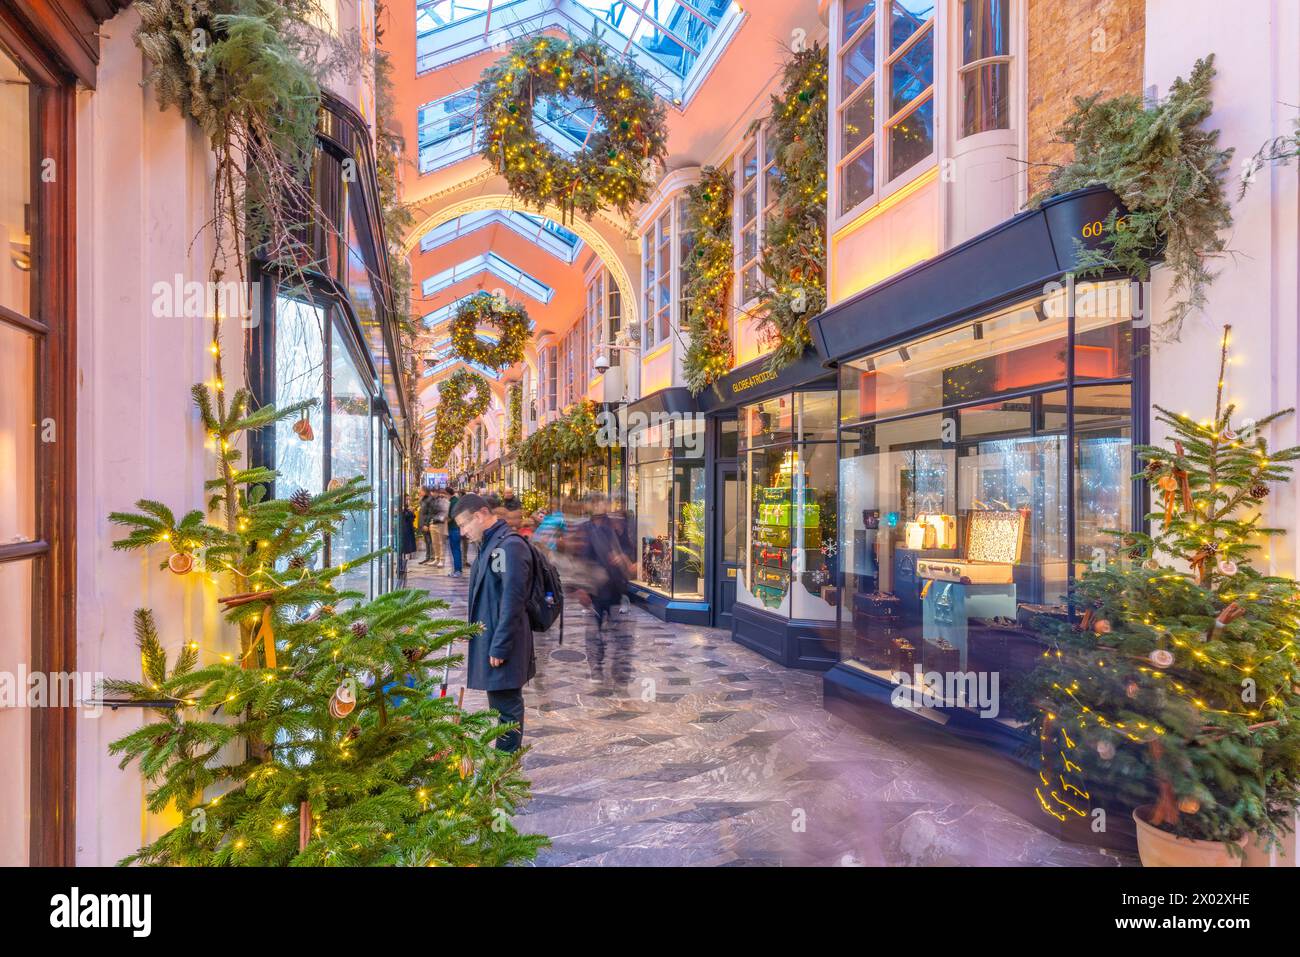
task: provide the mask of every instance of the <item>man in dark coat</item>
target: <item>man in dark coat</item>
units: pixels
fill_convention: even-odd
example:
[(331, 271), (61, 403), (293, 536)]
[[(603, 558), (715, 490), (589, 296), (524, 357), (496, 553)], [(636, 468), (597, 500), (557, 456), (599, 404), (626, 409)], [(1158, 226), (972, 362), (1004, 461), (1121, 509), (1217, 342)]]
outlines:
[(421, 491), (421, 496), (417, 516), (417, 521), (425, 543), (426, 557), (418, 564), (432, 564), (434, 560), (434, 547), (431, 528), (434, 518), (435, 501), (432, 491), (425, 486)]
[(475, 493), (459, 498), (451, 516), (464, 536), (478, 544), (478, 552), (470, 572), (467, 620), (483, 624), (481, 633), (470, 639), (467, 655), (467, 687), (486, 691), (489, 708), (499, 711), (501, 723), (517, 724), (517, 728), (497, 739), (497, 749), (512, 752), (521, 747), (524, 718), (523, 686), (534, 677), (536, 670), (533, 636), (526, 606), (533, 572), (531, 548), (511, 527), (494, 514), (488, 501)]

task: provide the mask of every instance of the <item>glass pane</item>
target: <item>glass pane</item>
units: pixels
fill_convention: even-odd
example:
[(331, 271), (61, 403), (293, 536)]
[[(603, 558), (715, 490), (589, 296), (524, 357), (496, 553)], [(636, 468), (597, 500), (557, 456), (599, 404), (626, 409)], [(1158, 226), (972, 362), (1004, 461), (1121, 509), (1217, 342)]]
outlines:
[(768, 445), (776, 443), (789, 444), (795, 439), (795, 426), (794, 404), (790, 395), (780, 395), (742, 408), (739, 414), (741, 421), (741, 445), (748, 447)]
[(841, 36), (845, 39), (849, 38), (875, 11), (875, 0), (845, 0), (843, 7), (842, 28)]
[(757, 211), (757, 191), (756, 186), (748, 189), (742, 194), (742, 216), (741, 223), (748, 224), (752, 222), (756, 219)]
[(34, 309), (31, 299), (32, 279), (36, 259), (31, 234), (35, 226), (36, 207), (31, 198), (32, 116), (32, 96), (30, 83), (11, 58), (0, 48), (0, 129), (5, 132), (0, 138), (0, 305), (25, 316), (32, 316)]
[[(371, 470), (371, 393), (347, 349), (343, 329), (336, 323), (331, 350), (331, 486), (358, 476), (370, 484), (374, 481)], [(331, 542), (331, 561), (336, 566), (366, 554), (372, 547), (369, 513), (362, 513), (347, 518)], [(341, 574), (336, 581), (339, 589), (356, 589), (370, 594), (370, 572), (365, 566)]]
[(845, 213), (870, 198), (874, 191), (874, 164), (875, 152), (874, 148), (868, 148), (859, 155), (850, 161), (841, 171), (841, 191), (840, 212)]
[[(1002, 696), (1035, 665), (1045, 647), (1030, 623), (1040, 615), (1062, 615), (1067, 584), (1067, 509), (1064, 434), (1035, 435), (1032, 415), (1011, 405), (972, 412), (966, 422), (986, 435), (955, 434), (947, 417), (938, 413), (842, 432), (843, 458), (840, 463), (841, 525), (838, 554), (845, 575), (841, 615), (841, 654), (856, 666), (902, 683), (914, 683), (914, 668), (948, 675), (973, 672), (976, 679), (998, 674)], [(975, 704), (953, 698), (948, 704)]]
[(0, 484), (0, 545), (34, 540), (37, 536), (36, 493), (37, 462), (36, 379), (36, 340), (34, 336), (0, 320), (0, 476), (5, 477)]
[(719, 446), (718, 458), (733, 458), (737, 453), (739, 428), (737, 419), (722, 419), (720, 423)]
[(629, 490), (633, 497), (632, 506), (635, 512), (637, 566), (635, 580), (647, 586), (667, 592), (671, 586), (670, 578), (672, 569), (669, 534), (669, 499), (672, 462), (667, 459), (635, 466), (635, 485)]
[(742, 261), (748, 262), (754, 259), (758, 253), (757, 227), (754, 224), (745, 229), (742, 235)]
[(747, 486), (744, 493), (745, 510), (742, 519), (746, 548), (737, 588), (737, 602), (785, 617), (790, 615), (790, 592), (791, 572), (798, 544), (792, 533), (791, 523), (795, 474), (797, 465), (794, 447), (783, 445), (750, 450), (742, 455)]
[(842, 415), (847, 422), (904, 415), (914, 411), (965, 403), (1007, 392), (1064, 382), (1066, 320), (1030, 303), (900, 348), (845, 363), (841, 368)]
[(933, 112), (934, 102), (932, 96), (908, 115), (893, 125), (889, 130), (890, 168), (890, 179), (896, 177), (933, 154)]
[(933, 32), (931, 31), (890, 65), (890, 115), (895, 114), (927, 91), (933, 82), (934, 53), (933, 48)]
[(963, 7), (963, 63), (968, 64), (987, 57), (1008, 55), (1009, 51), (1009, 24), (1010, 0), (965, 0)]
[(1131, 528), (1134, 462), (1132, 456), (1132, 424), (1131, 387), (1125, 384), (1075, 388), (1074, 395), (1076, 473), (1075, 478), (1075, 556), (1078, 563), (1092, 563), (1100, 554), (1114, 560), (1118, 540), (1106, 532)]
[(823, 391), (796, 393), (795, 398), (800, 408), (800, 438), (805, 441), (834, 441), (837, 424), (837, 405), (838, 397), (836, 391)]
[(723, 529), (721, 553), (722, 561), (726, 563), (737, 563), (740, 559), (739, 554), (737, 480), (735, 473), (728, 472), (723, 474), (722, 489), (722, 515)]
[(891, 52), (898, 49), (919, 30), (924, 28), (933, 18), (935, 6), (934, 0), (892, 0), (891, 6), (890, 47)]
[(754, 144), (750, 144), (745, 151), (742, 162), (742, 181), (748, 182), (754, 179), (758, 172), (758, 160), (756, 147)]
[[(24, 700), (11, 706), (0, 706), (0, 754), (4, 755), (5, 773), (0, 776), (0, 807), (5, 810), (0, 816), (0, 866), (27, 866), (30, 862), (31, 716), (31, 711)], [(27, 672), (31, 665), (31, 645), (33, 638), (32, 596), (34, 560), (0, 563), (0, 674), (12, 676)]]
[(677, 510), (673, 548), (673, 593), (675, 597), (702, 597), (705, 545), (705, 469), (702, 461), (675, 465), (674, 470), (674, 499)]
[(1009, 99), (1010, 65), (1004, 61), (972, 68), (961, 76), (963, 105), (962, 136), (1009, 127)]
[(843, 53), (841, 59), (841, 95), (846, 97), (858, 88), (875, 71), (875, 27), (868, 30)]
[(834, 622), (838, 606), (836, 548), (838, 494), (836, 489), (838, 461), (837, 446), (832, 442), (801, 445), (792, 486), (790, 515), (792, 538), (799, 546), (793, 558), (793, 571), (796, 583), (792, 591), (791, 613), (793, 618)]
[(871, 84), (860, 96), (845, 107), (842, 113), (842, 151), (846, 156), (874, 133), (875, 89)]
[(324, 327), (327, 314), (322, 307), (279, 295), (277, 299), (274, 334), (275, 348), (275, 402), (278, 407), (287, 407), (302, 400), (317, 399), (318, 405), (303, 420), (281, 421), (275, 425), (275, 467), (279, 473), (276, 482), (276, 497), (287, 498), (299, 489), (305, 489), (314, 495), (324, 490), (323, 473)]

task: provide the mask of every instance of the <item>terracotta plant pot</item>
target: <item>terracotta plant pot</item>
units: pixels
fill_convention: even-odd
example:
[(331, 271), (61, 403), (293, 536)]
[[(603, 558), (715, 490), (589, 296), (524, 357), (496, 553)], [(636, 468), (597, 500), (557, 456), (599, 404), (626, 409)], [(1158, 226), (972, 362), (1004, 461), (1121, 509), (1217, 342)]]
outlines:
[[(1150, 824), (1147, 819), (1152, 811), (1151, 805), (1144, 805), (1133, 810), (1140, 861), (1144, 867), (1241, 867), (1243, 862), (1241, 857), (1233, 854), (1222, 842), (1183, 838)], [(1236, 843), (1244, 844), (1245, 836)]]

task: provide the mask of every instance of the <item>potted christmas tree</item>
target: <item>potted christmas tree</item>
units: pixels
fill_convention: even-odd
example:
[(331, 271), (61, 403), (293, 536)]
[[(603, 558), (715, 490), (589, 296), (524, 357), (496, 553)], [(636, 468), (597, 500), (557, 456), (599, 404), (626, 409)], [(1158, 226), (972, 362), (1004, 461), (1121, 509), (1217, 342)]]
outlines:
[(1272, 484), (1288, 479), (1300, 448), (1269, 451), (1264, 428), (1293, 409), (1238, 424), (1223, 397), (1229, 338), (1225, 327), (1214, 417), (1200, 422), (1157, 406), (1157, 420), (1172, 429), (1169, 447), (1138, 446), (1155, 500), (1147, 519), (1153, 533), (1118, 533), (1119, 557), (1087, 572), (1076, 585), (1074, 625), (1061, 626), (1030, 683), (1029, 718), (1041, 748), (1037, 794), (1044, 811), (1064, 821), (1103, 806), (1102, 794), (1133, 809), (1141, 859), (1146, 866), (1241, 864), (1248, 840), (1261, 847), (1277, 843), (1292, 830), (1300, 794), (1300, 655), (1297, 645), (1300, 587), (1293, 578), (1264, 574), (1252, 565), (1262, 546), (1282, 531), (1261, 526), (1261, 508)]
[(121, 863), (194, 866), (377, 865), (500, 865), (531, 859), (546, 838), (518, 832), (510, 819), (528, 794), (517, 754), (503, 754), (493, 744), (504, 731), (491, 712), (467, 713), (438, 683), (458, 641), (479, 627), (442, 615), (448, 605), (417, 590), (388, 592), (372, 601), (341, 586), (340, 576), (377, 557), (372, 554), (328, 567), (320, 560), (327, 541), (348, 521), (365, 521), (371, 497), (361, 478), (333, 482), (320, 495), (297, 489), (287, 500), (266, 497), (276, 471), (240, 465), (239, 441), (250, 432), (304, 415), (313, 403), (253, 409), (250, 393), (242, 388), (227, 402), (220, 386), (220, 352), (216, 349), (219, 385), (193, 387), (200, 418), (218, 454), (208, 507), (179, 517), (160, 501), (140, 500), (134, 513), (114, 513), (109, 519), (130, 531), (114, 548), (162, 551), (160, 568), (182, 576), (206, 575), (229, 592), (217, 601), (239, 636), (238, 651), (184, 642), (170, 667), (152, 612), (138, 609), (134, 622), (143, 665), (142, 679), (110, 679), (103, 684), (111, 707), (143, 706), (158, 716), (109, 745), (124, 767), (135, 759), (148, 784), (147, 808), (179, 817), (177, 825)]

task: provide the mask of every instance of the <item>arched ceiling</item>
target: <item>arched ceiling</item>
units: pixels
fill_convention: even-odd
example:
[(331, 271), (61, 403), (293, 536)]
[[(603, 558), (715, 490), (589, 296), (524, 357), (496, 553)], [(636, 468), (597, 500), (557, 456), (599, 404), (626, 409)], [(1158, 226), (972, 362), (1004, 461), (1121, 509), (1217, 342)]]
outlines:
[[(589, 0), (421, 0), (386, 5), (383, 43), (392, 61), (398, 126), (406, 144), (402, 176), (403, 199), (415, 210), (416, 222), (402, 244), (411, 257), (414, 313), (421, 318), (475, 291), (502, 289), (508, 297), (523, 302), (538, 334), (565, 331), (582, 313), (585, 293), (584, 272), (594, 256), (606, 263), (623, 292), (624, 324), (634, 323), (637, 302), (633, 280), (639, 265), (631, 226), (614, 213), (561, 224), (582, 238), (580, 251), (568, 264), (555, 255), (552, 243), (527, 239), (503, 220), (457, 231), (444, 225), (459, 217), (501, 210), (563, 219), (559, 209), (531, 210), (510, 196), (505, 183), (476, 152), (472, 90), (480, 76), (515, 38), (540, 33), (584, 37), (596, 30), (604, 41), (649, 71), (652, 85), (667, 105), (669, 171), (715, 160), (720, 145), (741, 138), (740, 124), (756, 102), (766, 98), (800, 30), (808, 38), (825, 32), (812, 5), (769, 3), (742, 6), (727, 0), (635, 0), (630, 3)], [(549, 303), (539, 302), (489, 270), (477, 270), (425, 295), (422, 284), (433, 276), (492, 253), (553, 290)], [(426, 410), (437, 400), (429, 388), (459, 366), (445, 360), (438, 374), (420, 380)], [(442, 242), (421, 250), (420, 237), (442, 226)], [(493, 392), (519, 374), (505, 369)], [(421, 168), (421, 116), (426, 144)], [(430, 345), (447, 337), (434, 329)]]

